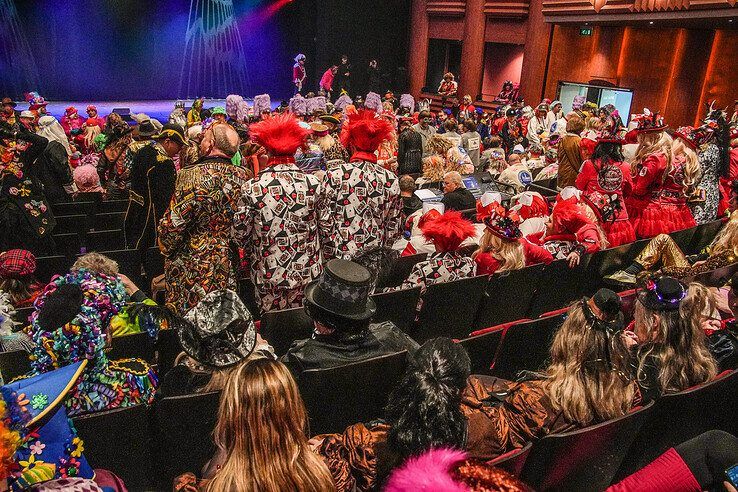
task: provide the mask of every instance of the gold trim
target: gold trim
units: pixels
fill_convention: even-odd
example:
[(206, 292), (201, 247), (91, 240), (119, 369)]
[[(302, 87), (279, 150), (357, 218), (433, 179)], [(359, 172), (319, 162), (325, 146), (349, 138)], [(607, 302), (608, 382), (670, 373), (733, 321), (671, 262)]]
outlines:
[(82, 363), (74, 375), (67, 384), (62, 392), (40, 413), (25, 425), (29, 426), (41, 419), (53, 409), (60, 402), (65, 398), (66, 394), (70, 391), (72, 387), (77, 381), (83, 371), (86, 367), (88, 361), (85, 358)]

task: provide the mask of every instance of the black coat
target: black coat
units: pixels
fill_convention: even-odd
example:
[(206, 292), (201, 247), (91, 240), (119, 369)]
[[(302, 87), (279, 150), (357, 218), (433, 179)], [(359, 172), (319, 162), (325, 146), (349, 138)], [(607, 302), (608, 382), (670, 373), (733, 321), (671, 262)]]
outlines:
[(409, 174), (415, 174), (422, 173), (422, 163), (423, 145), (421, 135), (409, 127), (398, 136), (398, 175)]
[(476, 208), (476, 199), (470, 191), (462, 187), (460, 187), (450, 193), (446, 193), (441, 201), (444, 205), (446, 211), (451, 210), (461, 211)]
[(402, 332), (391, 321), (382, 323), (370, 325), (368, 329), (356, 334), (349, 334), (315, 335), (310, 339), (296, 341), (284, 356), (279, 359), (288, 366), (295, 376), (304, 370), (331, 368), (403, 351), (413, 352), (418, 348), (418, 344)]
[(49, 141), (41, 156), (38, 159), (36, 165), (38, 178), (43, 186), (45, 196), (50, 203), (60, 203), (72, 201), (72, 197), (68, 195), (64, 187), (73, 185), (73, 178), (71, 169), (69, 165), (68, 155), (64, 146), (60, 143), (56, 141)]

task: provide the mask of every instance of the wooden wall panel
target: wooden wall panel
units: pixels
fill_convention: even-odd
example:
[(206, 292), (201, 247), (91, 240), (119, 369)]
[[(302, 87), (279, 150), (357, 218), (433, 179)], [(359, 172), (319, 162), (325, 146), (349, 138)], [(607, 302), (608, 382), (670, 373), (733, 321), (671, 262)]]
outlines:
[(502, 17), (524, 18), (528, 15), (529, 7), (529, 0), (485, 0), (484, 11), (486, 15), (497, 18)]
[(433, 17), (429, 17), (429, 24), (428, 37), (432, 39), (444, 39), (462, 41), (464, 29), (464, 22), (463, 18)]
[(525, 42), (527, 29), (526, 28), (527, 23), (513, 20), (495, 19), (487, 17), (486, 21), (485, 36), (485, 42), (516, 44), (524, 44)]
[(461, 16), (463, 17), (465, 12), (466, 4), (466, 0), (427, 0), (427, 11), (429, 15)]

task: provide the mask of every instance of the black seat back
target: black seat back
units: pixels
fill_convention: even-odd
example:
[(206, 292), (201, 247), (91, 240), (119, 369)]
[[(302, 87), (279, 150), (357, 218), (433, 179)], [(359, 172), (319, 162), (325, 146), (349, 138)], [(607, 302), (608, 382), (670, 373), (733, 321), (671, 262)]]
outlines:
[(426, 340), (440, 336), (445, 336), (458, 339), (464, 338), (473, 331), (474, 323), (484, 292), (485, 287), (488, 282), (488, 276), (484, 275), (449, 282), (433, 284), (428, 287), (423, 297), (423, 304), (418, 317), (418, 322), (411, 335), (417, 342), (422, 344)]
[(90, 216), (89, 229), (91, 231), (121, 229), (123, 228), (125, 212), (110, 212), (108, 213), (99, 213), (91, 217)]
[(523, 447), (504, 454), (488, 462), (488, 464), (505, 470), (517, 477), (519, 477), (523, 470), (526, 461), (532, 449), (533, 443), (529, 442)]
[(29, 353), (24, 350), (15, 350), (17, 351), (0, 352), (0, 373), (6, 383), (19, 376), (26, 374), (31, 370), (31, 366), (29, 357)]
[(61, 234), (76, 233), (83, 235), (87, 232), (88, 216), (85, 212), (80, 214), (55, 216), (56, 221), (56, 225), (53, 232), (56, 234)]
[(653, 409), (653, 402), (622, 417), (572, 432), (549, 435), (535, 443), (525, 463), (521, 477), (524, 482), (539, 491), (604, 490), (609, 486), (635, 436), (649, 418)]
[(118, 213), (125, 212), (127, 209), (129, 201), (127, 200), (110, 200), (108, 201), (101, 201), (98, 205), (98, 213)]
[(20, 308), (16, 310), (12, 317), (13, 320), (18, 323), (21, 323), (21, 325), (16, 327), (15, 332), (29, 324), (29, 318), (35, 309), (34, 307), (30, 306), (31, 307)]
[(67, 273), (73, 262), (65, 256), (48, 256), (46, 257), (37, 257), (37, 266), (35, 275), (42, 283), (48, 283), (53, 275), (63, 275)]
[(155, 456), (159, 481), (158, 486), (160, 491), (171, 488), (174, 477), (186, 472), (192, 472), (199, 476), (203, 467), (214, 455), (213, 431), (217, 422), (220, 392), (164, 398), (156, 402), (154, 409), (155, 434), (156, 438)]
[(82, 241), (77, 233), (69, 233), (67, 234), (55, 234), (53, 237), (56, 247), (56, 252), (69, 258), (75, 258), (80, 254), (82, 246)]
[(154, 278), (164, 273), (164, 268), (165, 260), (158, 247), (150, 247), (145, 253), (143, 261), (143, 265), (144, 271), (149, 282)]
[(535, 285), (535, 292), (526, 317), (534, 318), (542, 314), (562, 308), (566, 306), (583, 295), (586, 285), (585, 280), (587, 276), (587, 265), (590, 257), (586, 254), (580, 261), (578, 266), (570, 268), (567, 260), (557, 260), (545, 266), (541, 275)]
[(480, 374), (485, 375), (490, 374), (491, 367), (503, 336), (504, 330), (500, 329), (460, 340), (459, 343), (466, 349), (471, 361), (471, 374)]
[(93, 231), (87, 232), (85, 236), (85, 246), (88, 251), (105, 252), (119, 250), (125, 247), (124, 234), (122, 230), (118, 229), (99, 229)]
[(629, 266), (626, 262), (634, 243), (630, 243), (616, 247), (598, 251), (591, 255), (587, 267), (587, 271), (584, 280), (585, 285), (584, 294), (591, 295), (602, 286), (602, 278), (607, 275), (619, 270), (622, 270)]
[(151, 363), (155, 360), (154, 355), (154, 345), (148, 333), (143, 332), (128, 335), (113, 337), (110, 351), (107, 355), (109, 360), (115, 360), (133, 358), (139, 358)]
[(738, 272), (738, 263), (733, 263), (695, 276), (693, 280), (709, 287), (722, 287), (731, 279), (734, 273)]
[(313, 369), (302, 372), (298, 379), (298, 385), (308, 411), (311, 435), (342, 432), (347, 426), (360, 422), (368, 422), (383, 416), (383, 410), (390, 392), (404, 373), (407, 362), (404, 351), (338, 367), (326, 369)]
[(551, 342), (556, 332), (565, 319), (566, 314), (561, 314), (512, 325), (506, 330), (496, 357), (491, 373), (495, 376), (510, 380), (514, 380), (519, 372), (523, 370), (535, 371), (544, 367), (549, 355)]
[(711, 222), (698, 226), (692, 239), (692, 243), (689, 251), (696, 254), (699, 253), (705, 248), (710, 245), (721, 229), (723, 225), (723, 220), (716, 220)]
[(157, 341), (155, 343), (155, 348), (157, 352), (157, 371), (160, 381), (174, 365), (177, 357), (182, 351), (181, 345), (176, 329), (159, 330)]
[(410, 333), (414, 325), (416, 308), (420, 295), (420, 286), (415, 288), (374, 294), (371, 296), (377, 307), (376, 314), (373, 319), (374, 322), (378, 322), (391, 321), (401, 330), (406, 333)]
[(129, 490), (142, 490), (150, 487), (153, 474), (153, 462), (150, 451), (152, 435), (149, 423), (148, 407), (144, 405), (132, 406), (75, 417), (73, 421), (80, 437), (84, 442), (84, 454), (92, 467), (108, 469), (120, 477), (125, 483)]
[(401, 285), (408, 276), (416, 264), (427, 259), (427, 254), (423, 253), (407, 256), (397, 258), (391, 267), (390, 271), (384, 279), (382, 285), (377, 285), (377, 289), (388, 287), (395, 287)]
[(312, 320), (302, 308), (293, 308), (285, 310), (267, 312), (262, 315), (260, 327), (260, 333), (263, 338), (270, 343), (274, 349), (276, 354), (280, 356), (286, 353), (294, 341), (310, 338), (312, 336), (314, 324)]
[(692, 254), (691, 248), (696, 230), (701, 226), (697, 226), (691, 228), (675, 231), (669, 234), (682, 251), (686, 254)]
[(535, 291), (535, 286), (542, 274), (544, 265), (540, 264), (516, 270), (493, 275), (485, 289), (473, 326), (474, 330), (482, 329), (525, 318)]
[(79, 202), (74, 202), (56, 203), (51, 205), (52, 211), (55, 216), (85, 215), (94, 207), (94, 202), (90, 201), (83, 201)]

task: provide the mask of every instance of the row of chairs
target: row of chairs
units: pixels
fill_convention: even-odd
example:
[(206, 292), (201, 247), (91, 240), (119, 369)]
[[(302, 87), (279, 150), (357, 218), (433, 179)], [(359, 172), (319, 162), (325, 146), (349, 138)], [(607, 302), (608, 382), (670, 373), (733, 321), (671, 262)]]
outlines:
[(98, 201), (81, 201), (57, 203), (51, 204), (51, 209), (55, 216), (86, 215), (94, 215), (101, 214), (126, 212), (129, 200), (100, 200)]

